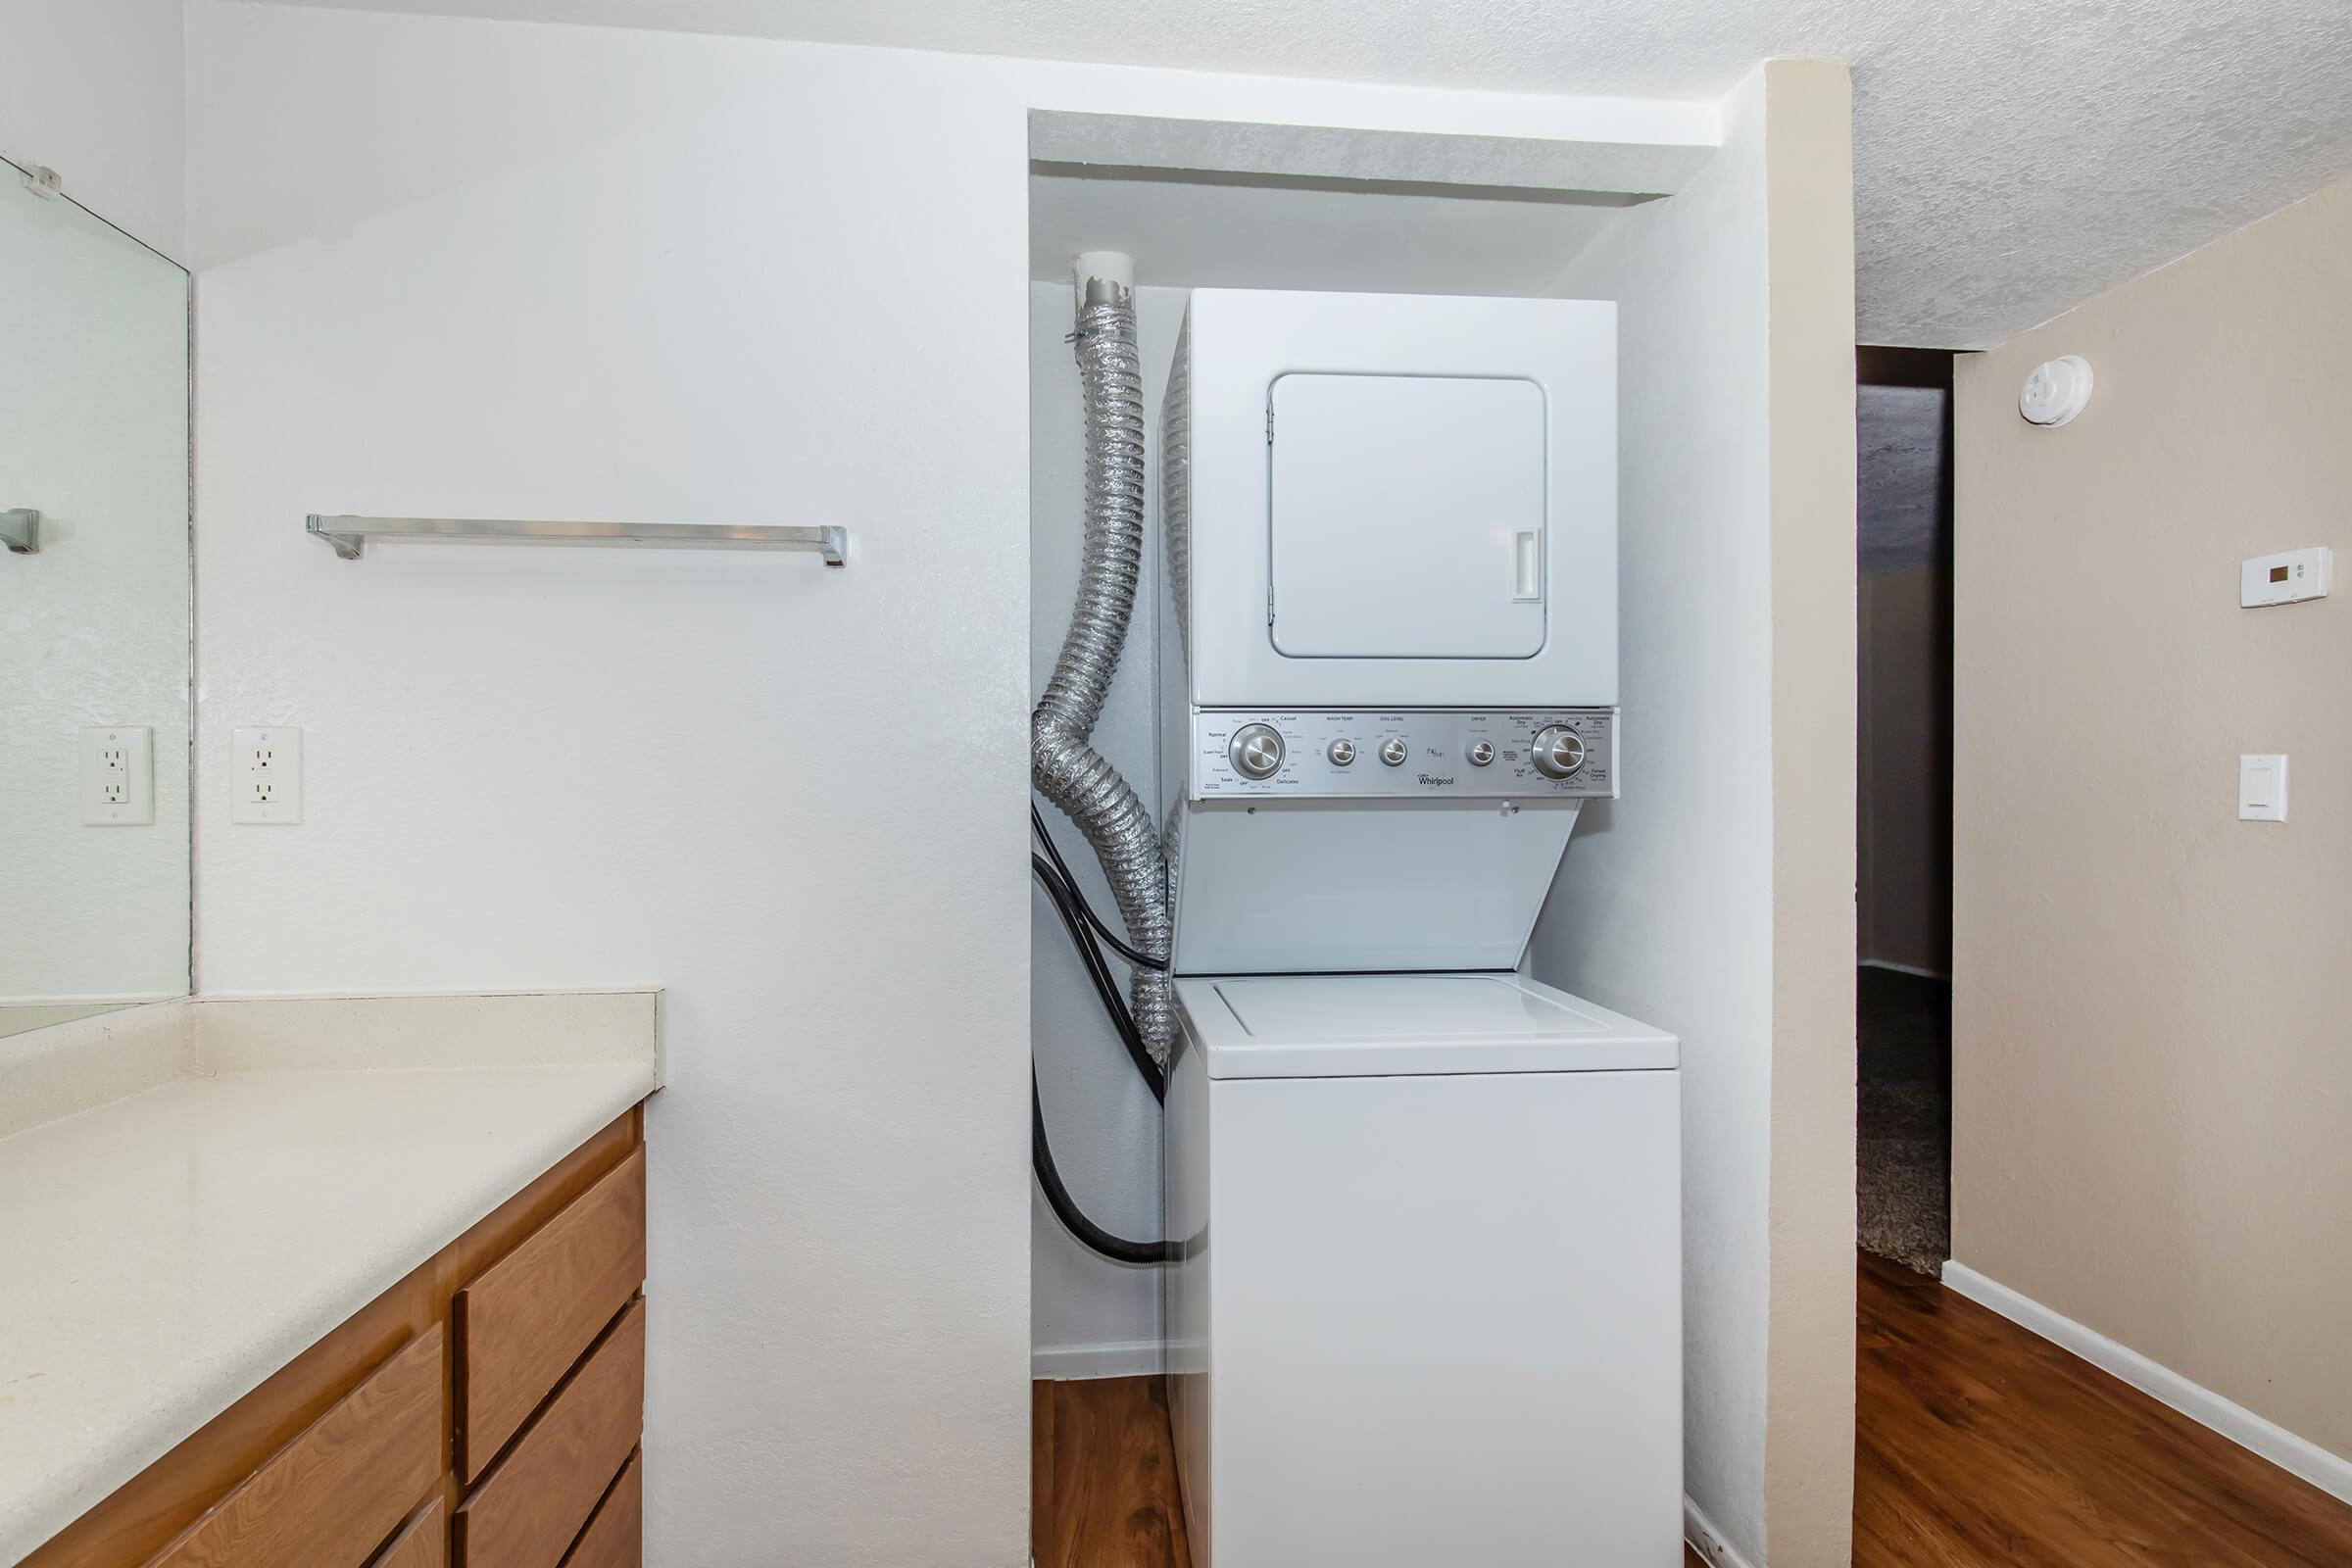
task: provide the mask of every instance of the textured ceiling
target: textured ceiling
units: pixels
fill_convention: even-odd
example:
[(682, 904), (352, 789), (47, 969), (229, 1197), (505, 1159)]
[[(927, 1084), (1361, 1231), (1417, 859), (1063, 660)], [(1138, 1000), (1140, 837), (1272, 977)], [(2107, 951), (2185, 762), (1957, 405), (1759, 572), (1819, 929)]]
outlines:
[(1843, 59), (1855, 67), (1859, 339), (1866, 342), (1958, 347), (1992, 344), (2352, 172), (2352, 0), (362, 0), (369, 7), (682, 28), (1044, 58), (1553, 93), (1713, 98), (1765, 56)]

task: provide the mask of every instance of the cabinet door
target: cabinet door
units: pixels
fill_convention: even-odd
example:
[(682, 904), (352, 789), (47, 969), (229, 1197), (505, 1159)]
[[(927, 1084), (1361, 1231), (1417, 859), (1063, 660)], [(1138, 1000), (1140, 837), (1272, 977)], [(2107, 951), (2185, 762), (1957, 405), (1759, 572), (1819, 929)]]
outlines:
[(638, 1455), (632, 1454), (564, 1563), (562, 1568), (642, 1568), (642, 1466)]
[(461, 1568), (558, 1568), (637, 1445), (641, 1434), (646, 1304), (641, 1299), (633, 1303), (459, 1509), (456, 1551)]
[(149, 1568), (362, 1568), (442, 1474), (444, 1332), (439, 1324), (415, 1339), (277, 1452), (152, 1560)]
[(1272, 640), (1279, 653), (1292, 658), (1525, 659), (1541, 651), (1546, 638), (1543, 561), (1546, 536), (1546, 414), (1544, 390), (1530, 379), (1480, 377), (1293, 373), (1276, 378), (1270, 393), (1270, 492), (1268, 500)]
[(368, 1568), (446, 1568), (448, 1526), (442, 1500), (436, 1497), (427, 1507), (418, 1511), (370, 1563)]
[(646, 1154), (642, 1148), (456, 1295), (454, 1311), (459, 1356), (457, 1430), (461, 1479), (470, 1483), (477, 1478), (584, 1351), (635, 1294), (646, 1273)]

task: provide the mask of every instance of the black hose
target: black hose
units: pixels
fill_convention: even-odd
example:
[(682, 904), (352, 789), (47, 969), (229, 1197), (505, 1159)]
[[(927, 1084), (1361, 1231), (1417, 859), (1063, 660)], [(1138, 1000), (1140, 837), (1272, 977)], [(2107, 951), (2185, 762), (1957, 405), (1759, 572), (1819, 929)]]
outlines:
[(1157, 1101), (1165, 1101), (1165, 1075), (1152, 1057), (1106, 961), (1090, 938), (1077, 905), (1077, 896), (1043, 858), (1033, 854), (1033, 873), (1059, 914), (1102, 1004), (1137, 1070)]
[(1170, 966), (1166, 960), (1155, 958), (1135, 949), (1098, 916), (1084, 896), (1074, 875), (1063, 860), (1047, 828), (1041, 813), (1033, 802), (1032, 808), (1033, 828), (1062, 884), (1072, 896), (1079, 911), (1096, 933), (1129, 963), (1159, 972), (1166, 972)]
[[(1033, 823), (1046, 847), (1046, 856), (1032, 855), (1032, 873), (1054, 906), (1102, 1005), (1131, 1059), (1156, 1101), (1165, 1101), (1165, 1074), (1152, 1058), (1107, 963), (1094, 938), (1100, 928), (1045, 832), (1043, 821), (1033, 807)], [(1081, 1209), (1060, 1177), (1049, 1142), (1033, 1059), (1033, 1167), (1048, 1203), (1066, 1230), (1088, 1248), (1113, 1261), (1134, 1265), (1153, 1265), (1175, 1261), (1177, 1253), (1173, 1244), (1137, 1242), (1114, 1235), (1094, 1222)], [(1123, 950), (1124, 946), (1104, 931), (1102, 936)]]
[(1135, 1265), (1155, 1265), (1176, 1261), (1179, 1253), (1172, 1243), (1138, 1243), (1109, 1233), (1094, 1223), (1079, 1208), (1060, 1179), (1048, 1142), (1035, 1071), (1033, 1066), (1033, 1167), (1050, 1206), (1066, 1229), (1091, 1250), (1114, 1261)]

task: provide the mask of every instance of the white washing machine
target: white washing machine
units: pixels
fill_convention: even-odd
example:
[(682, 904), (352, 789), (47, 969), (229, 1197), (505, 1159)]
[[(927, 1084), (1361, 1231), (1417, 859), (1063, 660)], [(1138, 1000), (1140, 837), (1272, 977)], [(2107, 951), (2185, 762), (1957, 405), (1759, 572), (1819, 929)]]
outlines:
[(1510, 973), (1187, 978), (1176, 989), (1185, 1041), (1166, 1097), (1166, 1220), (1187, 1247), (1167, 1282), (1168, 1366), (1185, 1513), (1196, 1568), (1275, 1568), (1280, 1565), (1674, 1568), (1682, 1561), (1678, 1049), (1673, 1037)]
[(1179, 1041), (1164, 1110), (1166, 1234), (1184, 1246), (1165, 1302), (1180, 1480), (1196, 1568), (1677, 1567), (1682, 1547), (1678, 1046), (1670, 1035), (1540, 985), (1516, 972), (1584, 804), (1624, 791), (1617, 690), (1615, 315), (1607, 303), (1200, 290), (1192, 296), (1163, 407), (1161, 519), (1169, 555), (1159, 671)]

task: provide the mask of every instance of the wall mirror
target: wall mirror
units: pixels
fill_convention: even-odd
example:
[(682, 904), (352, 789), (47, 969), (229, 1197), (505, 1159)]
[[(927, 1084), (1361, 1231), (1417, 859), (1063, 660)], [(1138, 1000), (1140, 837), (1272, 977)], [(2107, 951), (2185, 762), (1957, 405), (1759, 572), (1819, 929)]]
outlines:
[(180, 268), (60, 194), (36, 174), (0, 161), (0, 1037), (119, 1007), (186, 995), (190, 989), (190, 788), (189, 277)]

